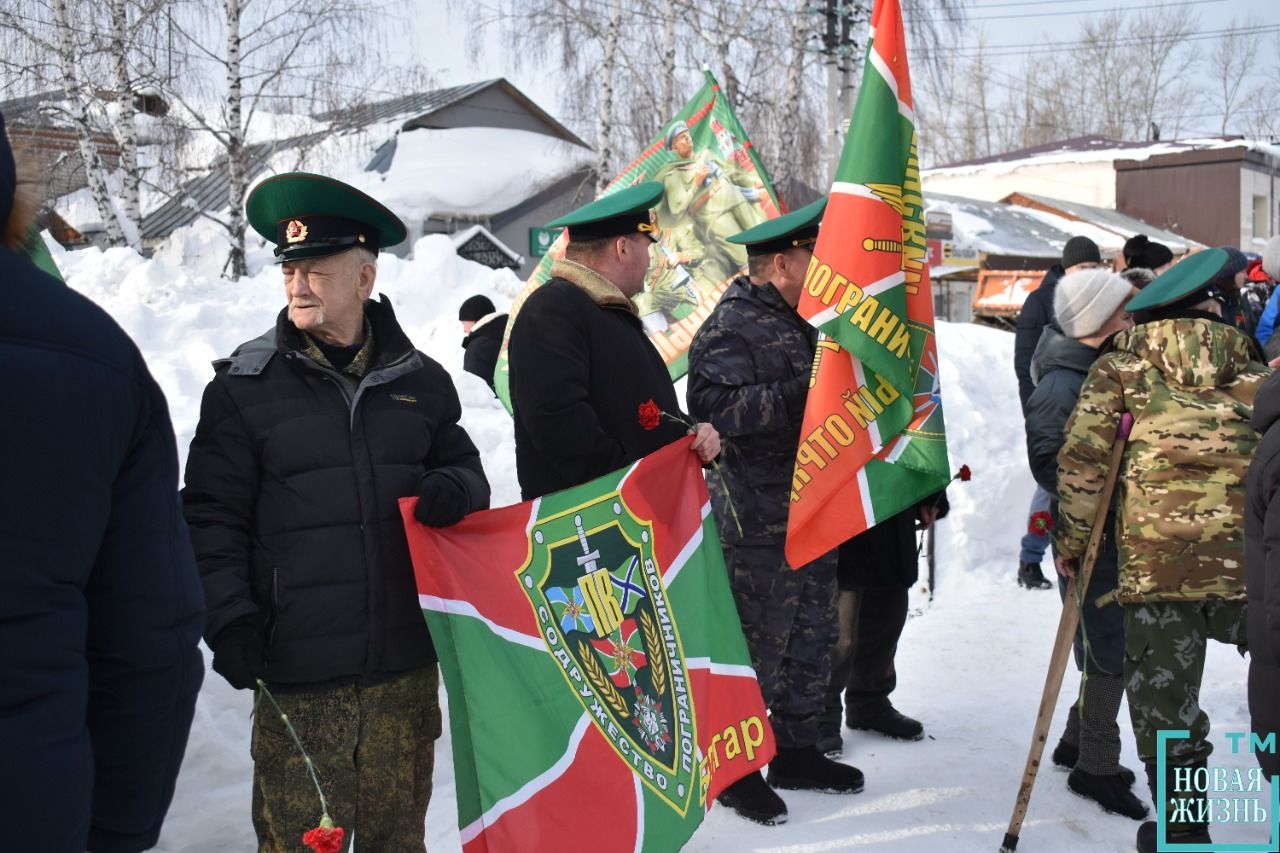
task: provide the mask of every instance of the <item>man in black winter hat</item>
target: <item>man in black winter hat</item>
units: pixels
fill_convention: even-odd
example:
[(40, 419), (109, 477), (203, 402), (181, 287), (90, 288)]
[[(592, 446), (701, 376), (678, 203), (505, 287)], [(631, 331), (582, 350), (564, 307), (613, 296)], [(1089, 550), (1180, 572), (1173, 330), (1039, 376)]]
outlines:
[[(1015, 334), (1015, 371), (1018, 379), (1020, 400), (1024, 418), (1034, 386), (1031, 373), (1031, 360), (1045, 327), (1054, 321), (1053, 305), (1057, 282), (1066, 274), (1101, 266), (1101, 254), (1096, 244), (1086, 236), (1073, 236), (1065, 244), (1061, 263), (1050, 268), (1046, 273), (1039, 288), (1028, 295), (1018, 318)], [(1044, 575), (1040, 566), (1049, 541), (1046, 533), (1035, 530), (1031, 522), (1040, 513), (1048, 513), (1050, 495), (1037, 485), (1028, 513), (1028, 524), (1021, 541), (1017, 579), (1019, 585), (1028, 589), (1050, 589), (1052, 584)]]

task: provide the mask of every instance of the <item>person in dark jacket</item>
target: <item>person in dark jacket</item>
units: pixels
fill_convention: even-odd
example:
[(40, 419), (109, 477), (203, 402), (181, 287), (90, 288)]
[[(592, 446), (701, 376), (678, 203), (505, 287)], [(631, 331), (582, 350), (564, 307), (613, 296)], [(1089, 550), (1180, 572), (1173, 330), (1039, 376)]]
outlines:
[[(1071, 705), (1064, 734), (1053, 753), (1054, 763), (1072, 769), (1066, 783), (1073, 792), (1098, 802), (1105, 810), (1142, 820), (1149, 810), (1130, 791), (1136, 775), (1119, 764), (1121, 745), (1117, 719), (1124, 694), (1124, 612), (1114, 601), (1099, 607), (1094, 602), (1115, 590), (1118, 576), (1118, 557), (1114, 535), (1106, 533), (1086, 591), (1081, 596), (1081, 626), (1075, 636), (1075, 661), (1082, 674), (1079, 701)], [(1036, 387), (1028, 403), (1025, 424), (1028, 455), (1036, 482), (1051, 496), (1050, 518), (1057, 517), (1057, 455), (1064, 442), (1063, 429), (1074, 408), (1087, 374), (1105, 341), (1112, 335), (1133, 325), (1123, 306), (1136, 291), (1126, 278), (1100, 269), (1075, 272), (1060, 280), (1055, 295), (1055, 322), (1046, 327), (1031, 364)], [(1059, 577), (1060, 592), (1065, 599), (1068, 578)]]
[(464, 350), (463, 369), (483, 379), (493, 390), (494, 386), (494, 373), (507, 321), (509, 315), (497, 313), (492, 301), (482, 295), (474, 295), (463, 302), (459, 310), (459, 317), (465, 337), (462, 342)]
[(0, 741), (0, 815), (7, 847), (45, 853), (124, 853), (154, 847), (172, 798), (204, 672), (199, 643), (204, 613), (203, 596), (179, 499), (177, 449), (166, 401), (132, 341), (103, 310), (32, 264), (23, 248), (37, 209), (28, 184), (18, 185), (14, 160), (0, 115), (0, 353), (6, 379), (6, 412), (0, 423), (5, 488), (0, 491)]
[[(766, 781), (755, 772), (726, 789), (719, 800), (743, 816), (768, 825), (786, 818), (786, 805), (770, 787), (853, 794), (863, 789), (863, 774), (855, 768), (828, 759), (817, 747), (831, 665), (831, 652), (838, 635), (835, 606), (835, 553), (830, 553), (794, 571), (786, 562), (784, 549), (794, 463), (818, 333), (796, 310), (826, 199), (729, 238), (747, 247), (749, 278), (735, 279), (695, 336), (689, 351), (688, 401), (693, 414), (710, 420), (726, 439), (719, 476), (708, 481), (737, 610), (775, 734), (777, 750)], [(731, 504), (742, 527), (736, 527)]]
[(1218, 275), (1211, 284), (1223, 309), (1223, 319), (1250, 337), (1255, 335), (1261, 312), (1253, 311), (1253, 305), (1243, 298), (1242, 289), (1245, 283), (1249, 259), (1244, 253), (1233, 247), (1225, 246), (1220, 248), (1227, 254), (1227, 261)]
[[(460, 425), (460, 403), (448, 374), (411, 345), (386, 301), (368, 300), (376, 278), (376, 250), (404, 239), (404, 226), (387, 208), (347, 185), (307, 173), (287, 173), (264, 180), (249, 196), (246, 213), (254, 229), (277, 245), (288, 303), (271, 330), (215, 363), (189, 454), (183, 497), (209, 605), (207, 641), (214, 653), (213, 668), (238, 690), (266, 682), (308, 747), (335, 819), (359, 839), (360, 851), (424, 851), (422, 827), (430, 794), (434, 743), (440, 732), (436, 654), (420, 611), (398, 498), (418, 495), (415, 517), (424, 525), (447, 526), (488, 505), (489, 491), (477, 450)], [(257, 713), (253, 722), (253, 818), (261, 850), (297, 850), (299, 838), (319, 817), (302, 758), (276, 714)]]
[[(1280, 500), (1276, 497), (1280, 482), (1280, 373), (1273, 373), (1260, 388), (1255, 398), (1251, 424), (1261, 437), (1249, 469), (1247, 484), (1245, 523), (1247, 609), (1246, 614), (1247, 643), (1249, 651), (1248, 698), (1252, 731), (1261, 734), (1280, 731)], [(1268, 779), (1280, 773), (1280, 753), (1257, 750), (1256, 757)]]
[[(1098, 246), (1086, 236), (1076, 236), (1069, 239), (1064, 248), (1061, 264), (1051, 267), (1046, 273), (1039, 288), (1028, 296), (1019, 315), (1015, 332), (1015, 372), (1018, 378), (1020, 401), (1025, 419), (1028, 401), (1034, 388), (1030, 369), (1031, 359), (1045, 326), (1052, 322), (1055, 287), (1064, 274), (1097, 267), (1102, 263)], [(1028, 512), (1028, 528), (1021, 538), (1017, 583), (1028, 589), (1048, 589), (1053, 585), (1044, 575), (1040, 565), (1049, 542), (1047, 535), (1037, 532), (1031, 522), (1039, 513), (1048, 512), (1049, 494), (1037, 485)]]
[[(514, 318), (509, 343), (509, 380), (515, 432), (517, 476), (525, 500), (575, 486), (629, 464), (688, 434), (666, 364), (645, 335), (632, 298), (642, 290), (649, 263), (649, 210), (662, 194), (662, 185), (650, 181), (592, 202), (550, 224), (568, 227), (570, 241), (564, 258), (552, 264), (552, 278), (529, 295)], [(705, 463), (719, 455), (719, 435), (709, 423), (695, 424), (692, 450)], [(666, 415), (655, 428), (647, 428), (638, 415), (641, 405), (652, 402)]]
[(908, 613), (908, 592), (918, 579), (919, 552), (915, 533), (927, 529), (950, 511), (945, 492), (937, 493), (842, 544), (838, 550), (837, 580), (840, 635), (833, 654), (832, 677), (827, 695), (820, 748), (831, 757), (843, 751), (840, 729), (842, 693), (845, 723), (850, 729), (873, 731), (895, 739), (912, 741), (923, 739), (923, 725), (895, 709), (889, 698), (897, 683), (895, 656)]

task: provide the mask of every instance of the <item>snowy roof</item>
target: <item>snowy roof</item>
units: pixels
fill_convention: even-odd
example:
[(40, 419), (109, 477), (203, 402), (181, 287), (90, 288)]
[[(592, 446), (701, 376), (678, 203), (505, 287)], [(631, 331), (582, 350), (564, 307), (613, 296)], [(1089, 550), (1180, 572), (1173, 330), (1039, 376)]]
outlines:
[(523, 130), (485, 127), (465, 127), (444, 129), (420, 129), (400, 133), (395, 140), (394, 156), (385, 171), (366, 171), (338, 177), (373, 195), (404, 218), (492, 216), (517, 204), (551, 184), (591, 163), (595, 157), (590, 150), (544, 134)]
[[(353, 107), (323, 112), (313, 116), (316, 120), (332, 124), (334, 128), (366, 127), (371, 124), (386, 122), (402, 123), (402, 129), (407, 130), (424, 127), (438, 127), (431, 121), (431, 116), (491, 89), (496, 89), (517, 103), (521, 108), (545, 127), (549, 134), (569, 142), (586, 147), (586, 143), (504, 78), (495, 78), (479, 82), (416, 93)], [(490, 112), (514, 112), (489, 106)]]
[(1063, 248), (1073, 233), (1033, 215), (1028, 209), (1000, 203), (935, 193), (925, 195), (925, 205), (928, 210), (939, 210), (950, 214), (955, 242), (989, 253), (1032, 257), (1059, 258)]
[(922, 175), (927, 177), (971, 173), (1008, 172), (1023, 166), (1094, 162), (1114, 162), (1118, 160), (1144, 161), (1156, 156), (1195, 151), (1241, 148), (1250, 151), (1258, 151), (1280, 159), (1280, 145), (1265, 141), (1234, 136), (1195, 138), (1177, 141), (1127, 141), (1098, 136), (1085, 136), (1012, 151), (986, 157), (954, 162), (922, 170)]
[[(269, 174), (297, 169), (322, 172), (362, 188), (406, 218), (488, 216), (510, 209), (592, 162), (591, 149), (502, 78), (410, 95), (344, 111), (332, 111), (312, 116), (277, 115), (247, 150), (247, 176), (250, 184)], [(151, 244), (206, 213), (226, 215), (228, 191), (226, 157), (214, 144), (205, 153), (207, 168), (142, 218), (142, 238)], [(477, 112), (488, 109), (482, 105), (507, 98), (505, 112), (527, 115), (526, 125), (546, 132), (465, 124), (477, 116), (455, 114), (451, 120), (463, 124), (443, 129), (421, 126), (432, 113), (460, 104), (481, 93), (488, 93), (474, 105)], [(511, 98), (526, 112), (515, 111)], [(60, 212), (69, 198), (56, 203)]]
[(1066, 214), (1068, 219), (1078, 219), (1112, 232), (1124, 240), (1138, 234), (1145, 234), (1154, 241), (1166, 245), (1176, 254), (1184, 254), (1188, 249), (1202, 245), (1193, 240), (1115, 210), (1027, 193), (1015, 193), (1001, 200), (1005, 203), (1019, 205), (1019, 197), (1057, 212)]

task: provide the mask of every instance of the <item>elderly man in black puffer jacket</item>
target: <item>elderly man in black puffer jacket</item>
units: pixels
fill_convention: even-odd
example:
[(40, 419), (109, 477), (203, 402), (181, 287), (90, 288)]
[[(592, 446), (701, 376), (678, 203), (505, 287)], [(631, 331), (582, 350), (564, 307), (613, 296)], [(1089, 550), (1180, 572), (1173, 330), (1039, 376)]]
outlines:
[[(389, 302), (369, 300), (376, 276), (376, 250), (404, 239), (404, 226), (389, 210), (353, 188), (317, 175), (290, 173), (268, 178), (247, 200), (248, 220), (260, 234), (278, 244), (288, 305), (268, 332), (215, 363), (216, 375), (206, 388), (188, 462), (184, 500), (209, 604), (208, 642), (214, 653), (213, 667), (235, 688), (250, 689), (263, 679), (300, 733), (323, 779), (332, 815), (358, 838), (361, 853), (422, 851), (435, 741), (440, 734), (437, 657), (420, 609), (398, 499), (417, 495), (417, 521), (444, 527), (489, 504), (489, 489), (476, 448), (459, 423), (460, 403), (451, 379), (442, 367), (415, 349), (397, 322)], [(302, 759), (276, 714), (258, 713), (253, 721), (254, 821), (261, 851), (296, 850), (298, 837), (318, 819)]]
[[(1248, 700), (1252, 721), (1251, 730), (1262, 735), (1280, 730), (1280, 503), (1276, 494), (1280, 486), (1280, 388), (1280, 373), (1274, 373), (1263, 385), (1255, 398), (1252, 425), (1262, 436), (1249, 469), (1245, 521), (1247, 612), (1247, 630), (1249, 655)], [(1280, 773), (1280, 753), (1258, 750), (1256, 756), (1268, 779)]]

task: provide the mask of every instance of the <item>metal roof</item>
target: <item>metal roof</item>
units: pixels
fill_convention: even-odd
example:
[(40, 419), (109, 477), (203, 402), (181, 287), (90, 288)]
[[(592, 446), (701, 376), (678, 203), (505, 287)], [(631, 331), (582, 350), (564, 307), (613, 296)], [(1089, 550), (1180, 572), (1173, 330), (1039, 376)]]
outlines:
[(1135, 217), (1110, 209), (1022, 192), (1012, 194), (1001, 201), (1017, 205), (1017, 201), (1009, 202), (1013, 197), (1019, 195), (1055, 212), (1066, 214), (1068, 218), (1075, 218), (1116, 233), (1125, 240), (1138, 234), (1145, 234), (1154, 241), (1165, 245), (1176, 254), (1183, 254), (1190, 248), (1202, 245), (1177, 233), (1150, 224)]
[(336, 129), (364, 126), (370, 124), (412, 118), (437, 111), (500, 82), (501, 77), (475, 83), (410, 94), (382, 101), (318, 113), (311, 116), (318, 121), (332, 123)]
[[(218, 157), (205, 175), (187, 182), (180, 191), (158, 208), (144, 216), (140, 224), (140, 235), (144, 241), (163, 238), (177, 229), (193, 222), (204, 212), (219, 211), (228, 205), (229, 184), (226, 154)], [(246, 187), (261, 172), (270, 157), (280, 151), (311, 144), (327, 135), (328, 130), (249, 146), (246, 151)]]
[(958, 224), (954, 224), (957, 241), (987, 251), (999, 254), (1049, 258), (1060, 258), (1063, 248), (1072, 235), (1060, 230), (1012, 205), (938, 193), (926, 193), (925, 198), (926, 208), (937, 201), (986, 221), (992, 227), (989, 232), (968, 234)]

